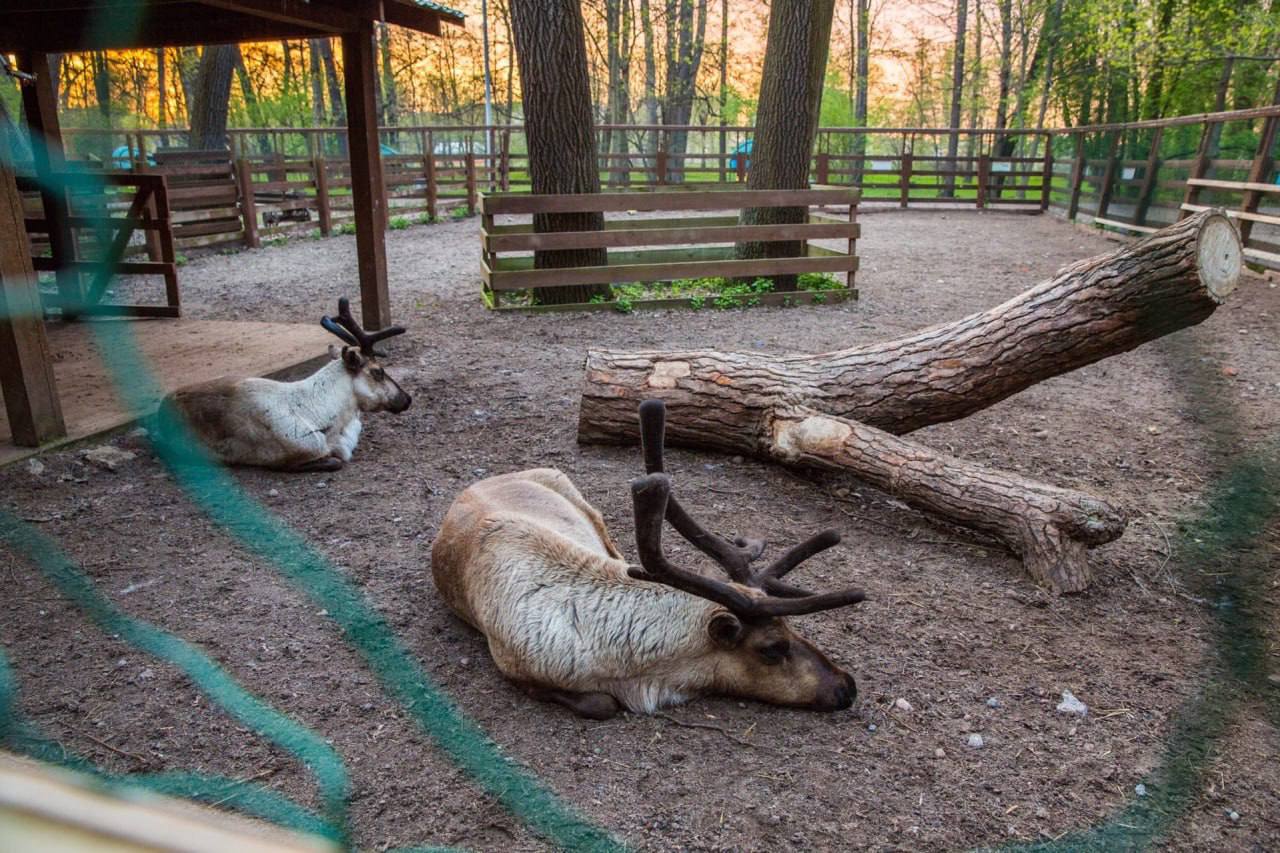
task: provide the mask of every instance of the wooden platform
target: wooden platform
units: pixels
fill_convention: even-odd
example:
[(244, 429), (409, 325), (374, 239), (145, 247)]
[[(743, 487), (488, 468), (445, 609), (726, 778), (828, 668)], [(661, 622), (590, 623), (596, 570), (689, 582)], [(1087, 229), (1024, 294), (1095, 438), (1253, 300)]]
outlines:
[[(230, 321), (163, 320), (99, 321), (104, 322), (127, 322), (163, 391), (227, 375), (273, 376), (301, 372), (304, 366), (318, 365), (327, 355), (327, 346), (336, 340), (317, 324), (289, 324)], [(144, 411), (127, 411), (118, 398), (100, 356), (92, 321), (72, 324), (50, 323), (48, 331), (57, 384), (68, 433), (66, 439), (38, 449), (13, 445), (6, 414), (0, 405), (0, 467), (56, 447), (60, 447), (126, 426), (153, 411), (155, 401)]]

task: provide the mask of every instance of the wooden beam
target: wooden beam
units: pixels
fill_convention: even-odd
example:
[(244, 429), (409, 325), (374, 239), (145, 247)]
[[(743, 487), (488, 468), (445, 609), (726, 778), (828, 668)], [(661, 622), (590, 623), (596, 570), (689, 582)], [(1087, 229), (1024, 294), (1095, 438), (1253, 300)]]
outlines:
[(391, 325), (385, 242), (386, 214), (378, 134), (375, 93), (376, 77), (372, 33), (370, 28), (342, 34), (342, 47), (350, 161), (352, 199), (356, 225), (356, 236), (363, 324), (366, 329), (377, 330)]
[(217, 9), (245, 14), (255, 17), (287, 24), (307, 26), (337, 34), (353, 31), (369, 26), (369, 20), (349, 13), (340, 6), (302, 0), (195, 0), (199, 4)]
[(65, 157), (57, 109), (57, 101), (49, 55), (25, 51), (18, 54), (18, 63), (21, 70), (35, 77), (35, 81), (21, 86), (24, 110), (30, 132), (34, 168), (38, 179), (45, 215), (50, 224), (49, 237), (51, 253), (57, 268), (56, 277), (63, 304), (76, 305), (81, 299), (81, 286), (79, 274), (71, 265), (77, 257), (77, 245), (69, 223), (69, 211), (66, 191), (55, 187), (54, 173), (65, 173)]
[(73, 10), (51, 15), (47, 12), (7, 12), (0, 20), (0, 50), (58, 52), (91, 49), (130, 49), (326, 37), (333, 34), (328, 30), (314, 26), (280, 21), (227, 11), (213, 11), (196, 2), (154, 6), (132, 26), (120, 26), (104, 29), (95, 25), (95, 19), (85, 12)]
[(43, 314), (25, 233), (21, 201), (11, 172), (0, 162), (0, 385), (14, 442), (23, 446), (37, 446), (65, 435), (66, 431), (56, 387), (51, 356), (45, 333)]

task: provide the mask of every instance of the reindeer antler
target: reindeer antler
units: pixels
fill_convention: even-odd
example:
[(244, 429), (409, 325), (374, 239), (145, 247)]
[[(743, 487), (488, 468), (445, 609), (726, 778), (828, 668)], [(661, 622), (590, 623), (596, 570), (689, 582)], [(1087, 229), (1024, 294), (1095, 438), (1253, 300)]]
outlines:
[[(832, 530), (823, 531), (791, 548), (763, 570), (752, 571), (750, 565), (763, 554), (764, 541), (739, 537), (732, 542), (709, 531), (691, 517), (671, 493), (671, 481), (663, 472), (665, 407), (661, 400), (647, 400), (640, 405), (640, 425), (647, 476), (632, 481), (636, 535), (642, 569), (629, 569), (630, 576), (676, 588), (721, 604), (743, 619), (804, 614), (855, 604), (865, 599), (862, 589), (852, 588), (818, 595), (780, 580), (807, 559), (839, 543), (840, 535)], [(671, 565), (661, 550), (661, 527), (668, 520), (684, 538), (720, 565), (735, 583), (763, 590), (765, 598), (752, 596), (733, 586)]]
[(375, 350), (375, 344), (385, 339), (404, 333), (406, 329), (400, 326), (394, 326), (372, 333), (366, 332), (351, 314), (349, 299), (342, 297), (339, 301), (339, 311), (336, 320), (326, 315), (321, 320), (321, 326), (348, 344), (359, 347), (361, 353), (367, 356), (385, 357), (385, 353)]

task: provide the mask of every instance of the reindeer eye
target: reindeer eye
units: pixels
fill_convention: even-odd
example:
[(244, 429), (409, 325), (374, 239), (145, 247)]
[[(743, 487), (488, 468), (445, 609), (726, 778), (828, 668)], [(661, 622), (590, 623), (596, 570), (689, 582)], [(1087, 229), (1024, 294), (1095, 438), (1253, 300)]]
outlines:
[(781, 663), (789, 656), (790, 646), (789, 641), (784, 639), (766, 645), (759, 648), (759, 653), (768, 663), (773, 664)]

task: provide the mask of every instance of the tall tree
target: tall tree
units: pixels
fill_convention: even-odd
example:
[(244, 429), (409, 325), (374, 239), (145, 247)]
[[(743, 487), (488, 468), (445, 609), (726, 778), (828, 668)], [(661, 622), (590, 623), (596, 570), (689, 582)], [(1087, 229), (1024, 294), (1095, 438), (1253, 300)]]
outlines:
[(235, 61), (239, 48), (235, 45), (208, 46), (202, 52), (193, 88), (193, 101), (189, 104), (191, 148), (199, 150), (218, 150), (227, 148), (226, 134), (230, 91)]
[[(970, 129), (977, 129), (979, 125), (982, 94), (985, 87), (985, 70), (983, 62), (983, 32), (984, 28), (983, 11), (983, 0), (975, 0), (975, 19), (973, 29), (975, 39), (974, 54), (974, 67), (971, 75), (968, 125)], [(970, 157), (975, 156), (978, 139), (977, 134), (970, 133), (966, 147), (966, 155)]]
[(314, 126), (321, 127), (326, 123), (324, 89), (324, 83), (322, 74), (318, 39), (310, 39), (308, 43), (308, 76), (310, 85), (312, 118)]
[[(857, 77), (854, 113), (854, 126), (862, 128), (867, 127), (868, 105), (869, 70), (870, 20), (870, 0), (856, 0), (857, 4), (857, 69), (856, 73)], [(865, 155), (867, 139), (866, 134), (860, 133), (855, 136), (854, 145), (854, 154), (860, 157)], [(855, 183), (861, 183), (864, 164), (862, 160), (857, 160), (855, 168)]]
[[(396, 80), (393, 68), (389, 26), (385, 23), (378, 25), (379, 50), (381, 65), (381, 82), (380, 86), (382, 107), (381, 121), (384, 126), (394, 128), (399, 122), (399, 101)], [(486, 107), (489, 99), (489, 82), (487, 48), (487, 3), (486, 5), (486, 46), (485, 69)], [(491, 116), (486, 112), (486, 124), (491, 123)], [(393, 130), (391, 137), (394, 144), (397, 135)]]
[[(752, 160), (747, 184), (749, 189), (803, 189), (809, 186), (810, 161), (818, 123), (834, 10), (835, 0), (772, 0), (753, 145)], [(804, 222), (805, 208), (753, 208), (742, 211), (742, 224), (787, 224)], [(797, 241), (778, 242), (746, 242), (737, 247), (738, 258), (793, 257), (800, 254), (801, 244)], [(780, 276), (774, 278), (775, 290), (796, 290), (796, 276)]]
[[(238, 45), (232, 45), (234, 71), (250, 123), (256, 128), (264, 128), (266, 124), (260, 105), (258, 95), (243, 58), (243, 53)], [(264, 132), (258, 134), (258, 148), (261, 153), (267, 153), (271, 148), (270, 137)]]
[[(630, 68), (632, 17), (630, 0), (605, 0), (607, 69), (608, 75), (606, 120), (609, 125), (622, 125), (628, 121), (630, 110)], [(615, 159), (611, 158), (606, 162), (613, 168), (609, 173), (610, 185), (621, 185), (629, 183), (629, 163), (625, 157), (628, 149), (625, 129), (610, 130), (601, 135), (605, 153), (624, 155)]]
[[(1000, 0), (999, 9), (999, 19), (1001, 30), (999, 64), (999, 85), (996, 117), (994, 126), (998, 130), (1004, 130), (1008, 125), (1008, 111), (1012, 73), (1012, 0)], [(998, 139), (1003, 145), (1003, 134)]]
[(157, 48), (155, 52), (156, 68), (157, 66), (158, 125), (161, 130), (167, 126), (167, 116), (168, 112), (167, 101), (166, 60), (166, 48)]
[[(512, 3), (511, 13), (521, 84), (532, 191), (536, 194), (595, 193), (600, 187), (590, 88), (581, 4), (575, 0), (545, 0)], [(536, 251), (534, 262), (535, 269), (604, 265), (608, 261), (605, 249)], [(534, 216), (534, 229), (539, 232), (603, 230), (603, 214), (541, 214)], [(608, 287), (587, 285), (539, 289), (539, 299), (548, 304), (580, 303), (610, 293)]]
[[(698, 74), (705, 45), (705, 34), (707, 11), (707, 0), (666, 0), (666, 89), (663, 110), (663, 124), (672, 127), (666, 134), (668, 153), (681, 156), (687, 149), (688, 134), (684, 127), (690, 124)], [(677, 167), (681, 161), (678, 156), (672, 159), (667, 179), (672, 182), (682, 180), (683, 171)]]
[[(337, 74), (331, 39), (318, 39), (317, 48), (327, 84), (331, 124), (336, 127), (345, 127), (347, 120), (342, 87)], [(347, 153), (347, 138), (345, 134), (337, 134), (339, 154), (344, 157)]]
[[(651, 10), (650, 0), (640, 0), (639, 10), (643, 47), (644, 82), (642, 104), (642, 120), (644, 124), (652, 126), (658, 124), (657, 72), (655, 34)], [(648, 141), (645, 148), (650, 155), (656, 154), (658, 143), (657, 131), (650, 130), (646, 135)], [(649, 163), (650, 178), (656, 178), (656, 158), (651, 156)]]
[(949, 159), (947, 169), (951, 174), (947, 175), (943, 192), (944, 197), (954, 197), (956, 160), (958, 154), (959, 138), (958, 130), (960, 123), (965, 72), (964, 58), (965, 54), (967, 13), (968, 0), (957, 0), (955, 35), (953, 51), (952, 82), (950, 101), (948, 148), (947, 155)]

